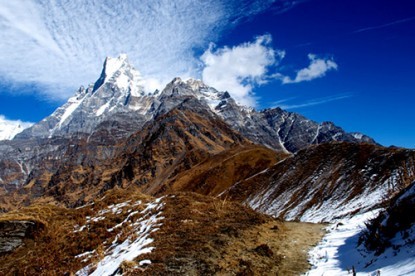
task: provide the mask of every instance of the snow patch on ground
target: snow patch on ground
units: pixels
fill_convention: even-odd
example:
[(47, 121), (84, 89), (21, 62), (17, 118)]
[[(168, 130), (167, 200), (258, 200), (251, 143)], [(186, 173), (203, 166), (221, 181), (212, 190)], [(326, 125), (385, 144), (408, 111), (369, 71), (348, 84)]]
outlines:
[(336, 198), (331, 198), (319, 206), (314, 206), (306, 211), (300, 218), (301, 221), (309, 222), (332, 221), (337, 218), (346, 217), (350, 214), (360, 210), (359, 213), (363, 213), (373, 208), (377, 204), (383, 201), (383, 200), (389, 191), (388, 187), (385, 185), (380, 185), (378, 189), (372, 190), (366, 190), (362, 195), (358, 196), (347, 202), (343, 202)]
[(316, 247), (310, 251), (310, 262), (314, 267), (305, 275), (347, 275), (348, 271), (344, 264), (346, 257), (351, 259), (347, 262), (350, 263), (349, 271), (351, 271), (352, 267), (357, 265), (359, 259), (355, 251), (357, 246), (357, 242), (358, 234), (364, 229), (365, 225), (364, 223), (378, 214), (380, 210), (364, 213), (351, 218), (347, 218), (339, 221), (333, 224), (326, 229), (327, 233)]
[[(392, 246), (379, 256), (375, 256), (373, 252), (368, 252), (364, 246), (358, 244), (359, 237), (366, 228), (365, 223), (377, 216), (382, 209), (380, 209), (356, 215), (350, 218), (346, 218), (338, 221), (327, 228), (327, 233), (319, 244), (309, 252), (310, 259), (309, 260), (313, 267), (305, 275), (309, 276), (332, 275), (352, 275), (353, 267), (357, 275), (381, 275), (415, 275), (415, 243), (408, 243), (408, 239), (404, 239), (400, 233), (392, 240)], [(415, 225), (410, 229), (411, 237), (415, 237)]]
[[(121, 232), (117, 235), (110, 246), (105, 250), (104, 257), (95, 265), (91, 264), (78, 271), (75, 275), (114, 275), (119, 269), (119, 267), (123, 261), (132, 261), (140, 255), (151, 252), (154, 248), (149, 246), (154, 240), (149, 237), (151, 233), (158, 230), (161, 225), (160, 220), (165, 219), (162, 216), (162, 209), (164, 205), (161, 197), (151, 202), (146, 204), (146, 208), (140, 212), (134, 208), (143, 203), (138, 201), (131, 204), (130, 201), (108, 206), (108, 208), (100, 211), (96, 217), (87, 217), (87, 224), (83, 226), (79, 227), (74, 231), (83, 231), (89, 222), (99, 220), (107, 213), (119, 214), (128, 208), (126, 218), (120, 223), (106, 230), (111, 232), (120, 227), (130, 225), (133, 229), (132, 234), (122, 242), (119, 242)], [(88, 259), (80, 261), (88, 261), (94, 252), (84, 252), (75, 257), (80, 258), (85, 257)], [(141, 260), (137, 267), (151, 264), (151, 260)], [(133, 219), (139, 214), (139, 219)]]

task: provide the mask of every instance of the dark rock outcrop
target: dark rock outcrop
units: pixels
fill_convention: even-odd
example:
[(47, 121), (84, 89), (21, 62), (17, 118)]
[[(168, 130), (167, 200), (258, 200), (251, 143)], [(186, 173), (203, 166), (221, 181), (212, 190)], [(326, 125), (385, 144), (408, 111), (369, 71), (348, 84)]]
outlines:
[(25, 239), (33, 238), (35, 233), (39, 227), (39, 223), (31, 221), (17, 221), (13, 220), (11, 221), (0, 221), (0, 255), (11, 252), (22, 245), (23, 245)]

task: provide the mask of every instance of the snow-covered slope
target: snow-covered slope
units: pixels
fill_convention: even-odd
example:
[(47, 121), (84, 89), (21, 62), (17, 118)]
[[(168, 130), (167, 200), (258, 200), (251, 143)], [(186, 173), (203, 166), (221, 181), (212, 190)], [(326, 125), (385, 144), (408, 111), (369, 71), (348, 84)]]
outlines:
[(14, 136), (21, 132), (25, 129), (33, 125), (33, 123), (25, 122), (23, 122), (19, 120), (15, 121), (11, 120), (7, 120), (4, 116), (0, 115), (0, 140), (10, 140), (14, 138)]
[(415, 152), (410, 150), (379, 147), (375, 145), (367, 144), (345, 143), (334, 142), (313, 146), (302, 150), (249, 179), (236, 183), (222, 196), (240, 198), (242, 194), (246, 194), (244, 202), (260, 212), (290, 220), (299, 220), (307, 222), (332, 222), (338, 219), (348, 217), (353, 214), (366, 212), (375, 209), (380, 204), (410, 184), (415, 178)]
[(415, 182), (392, 199), (390, 206), (385, 210), (379, 209), (339, 220), (327, 228), (328, 232), (321, 242), (310, 253), (310, 262), (314, 265), (307, 275), (350, 275), (353, 269), (357, 275), (415, 275), (415, 215), (414, 211), (415, 199)]

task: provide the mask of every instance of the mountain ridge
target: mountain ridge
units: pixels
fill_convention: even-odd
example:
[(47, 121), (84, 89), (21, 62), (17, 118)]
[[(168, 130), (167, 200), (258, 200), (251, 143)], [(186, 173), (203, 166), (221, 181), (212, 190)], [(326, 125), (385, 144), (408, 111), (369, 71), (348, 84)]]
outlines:
[[(373, 139), (362, 134), (348, 133), (329, 122), (317, 123), (298, 114), (285, 111), (279, 108), (267, 109), (258, 112), (253, 109), (237, 104), (227, 91), (221, 92), (205, 84), (199, 80), (191, 79), (184, 81), (179, 78), (175, 78), (161, 91), (145, 92), (141, 75), (129, 62), (126, 55), (121, 55), (117, 58), (106, 58), (101, 75), (94, 85), (87, 86), (89, 88), (80, 87), (74, 96), (69, 99), (67, 103), (60, 107), (48, 117), (17, 135), (15, 139), (27, 139), (32, 137), (47, 138), (54, 136), (61, 136), (68, 137), (76, 133), (92, 133), (100, 123), (107, 121), (119, 122), (126, 119), (126, 114), (131, 117), (129, 121), (135, 123), (134, 127), (119, 132), (120, 137), (125, 137), (141, 127), (161, 112), (166, 112), (181, 102), (181, 96), (192, 96), (203, 102), (215, 113), (236, 130), (244, 134), (253, 141), (275, 149), (290, 152), (294, 152), (310, 144), (322, 143), (333, 140), (375, 143)], [(299, 133), (305, 137), (299, 138)], [(163, 104), (163, 109), (159, 107)]]

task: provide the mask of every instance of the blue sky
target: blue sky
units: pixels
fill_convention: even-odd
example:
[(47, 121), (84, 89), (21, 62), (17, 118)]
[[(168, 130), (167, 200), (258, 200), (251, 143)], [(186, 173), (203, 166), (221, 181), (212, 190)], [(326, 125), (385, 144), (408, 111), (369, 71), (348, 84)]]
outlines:
[(64, 1), (17, 0), (0, 3), (0, 32), (3, 38), (0, 44), (0, 114), (10, 120), (39, 121), (63, 103), (81, 85), (87, 85), (98, 78), (105, 56), (116, 56), (120, 53), (127, 53), (131, 62), (149, 81), (148, 90), (165, 84), (176, 76), (201, 78), (209, 84), (220, 89), (227, 90), (242, 103), (253, 105), (258, 109), (278, 106), (304, 115), (316, 121), (331, 121), (349, 131), (360, 131), (370, 136), (383, 145), (394, 145), (415, 148), (415, 128), (412, 104), (415, 99), (414, 79), (415, 73), (415, 3), (411, 0), (320, 0), (298, 1), (199, 1), (182, 0), (174, 1), (97, 1), (72, 0), (69, 4)]

